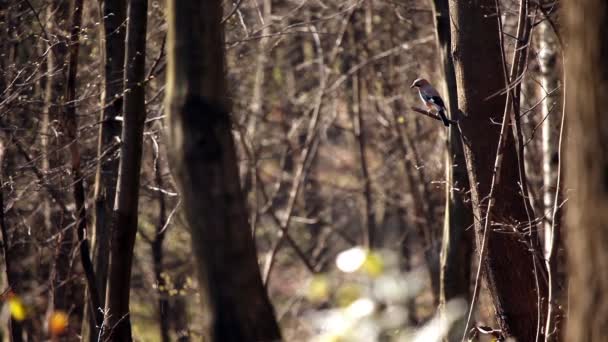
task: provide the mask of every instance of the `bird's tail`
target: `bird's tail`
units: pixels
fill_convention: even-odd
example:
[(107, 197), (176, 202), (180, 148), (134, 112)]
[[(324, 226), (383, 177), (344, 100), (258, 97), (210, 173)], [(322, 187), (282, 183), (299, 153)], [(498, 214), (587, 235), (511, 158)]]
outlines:
[(446, 111), (445, 108), (441, 108), (438, 113), (440, 116), (443, 123), (446, 127), (449, 127), (451, 122), (450, 121), (447, 117)]

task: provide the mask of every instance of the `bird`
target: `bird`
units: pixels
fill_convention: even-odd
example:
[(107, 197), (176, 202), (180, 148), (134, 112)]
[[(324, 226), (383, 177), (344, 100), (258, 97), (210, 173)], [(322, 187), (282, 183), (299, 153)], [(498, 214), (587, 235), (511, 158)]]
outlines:
[(422, 78), (417, 78), (412, 84), (410, 88), (417, 88), (419, 92), (419, 96), (429, 111), (435, 111), (440, 117), (446, 127), (449, 127), (451, 121), (448, 119), (446, 114), (447, 112), (444, 102), (441, 97), (437, 91), (426, 79)]

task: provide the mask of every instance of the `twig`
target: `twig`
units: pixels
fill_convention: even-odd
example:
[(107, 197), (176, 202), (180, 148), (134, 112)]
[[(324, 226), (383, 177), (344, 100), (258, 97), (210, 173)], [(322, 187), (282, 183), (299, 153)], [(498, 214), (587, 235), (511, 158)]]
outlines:
[(238, 0), (238, 1), (233, 7), (231, 11), (221, 20), (221, 24), (223, 24), (227, 22), (237, 11), (240, 7), (241, 4), (243, 0)]
[[(319, 142), (318, 137), (318, 126), (320, 122), (320, 116), (323, 99), (326, 93), (327, 85), (327, 74), (325, 71), (325, 66), (323, 56), (323, 50), (318, 35), (314, 26), (310, 26), (318, 51), (320, 58), (319, 64), (320, 88), (316, 100), (315, 105), (309, 125), (306, 140), (300, 158), (301, 161), (294, 177), (287, 206), (285, 220), (281, 226), (281, 230), (286, 233), (289, 227), (296, 201), (302, 185), (305, 181), (312, 160), (316, 154)], [(283, 242), (287, 234), (282, 234), (273, 249), (268, 262), (266, 265), (264, 275), (264, 284), (268, 287), (269, 278), (276, 259), (275, 257)]]
[[(418, 107), (412, 106), (411, 109), (413, 111), (426, 116), (434, 119), (439, 121), (443, 121), (443, 119), (437, 114), (431, 112), (427, 110), (422, 109)], [(457, 126), (458, 122), (454, 120), (448, 119), (448, 122)]]
[(385, 51), (373, 56), (366, 60), (359, 63), (352, 67), (345, 73), (344, 73), (335, 81), (328, 87), (327, 92), (330, 93), (336, 90), (350, 77), (363, 68), (370, 64), (397, 53), (401, 51), (407, 51), (415, 46), (426, 43), (433, 42), (435, 36), (428, 36), (406, 43), (404, 43), (398, 46)]

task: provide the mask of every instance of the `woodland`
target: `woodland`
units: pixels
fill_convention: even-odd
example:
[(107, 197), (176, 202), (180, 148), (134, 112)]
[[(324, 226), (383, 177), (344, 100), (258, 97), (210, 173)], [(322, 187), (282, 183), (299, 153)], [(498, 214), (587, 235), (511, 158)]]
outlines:
[(0, 0), (0, 341), (161, 341), (313, 341), (320, 342), (545, 341), (608, 341), (608, 203), (608, 121), (599, 118), (608, 106), (608, 2), (599, 0)]

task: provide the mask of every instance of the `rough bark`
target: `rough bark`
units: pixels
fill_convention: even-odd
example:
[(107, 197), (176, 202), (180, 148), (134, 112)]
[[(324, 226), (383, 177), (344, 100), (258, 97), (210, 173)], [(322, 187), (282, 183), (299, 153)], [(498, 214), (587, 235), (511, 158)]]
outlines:
[[(446, 183), (446, 201), (440, 261), (440, 304), (443, 308), (449, 300), (457, 298), (470, 299), (470, 279), (472, 244), (472, 235), (468, 229), (473, 225), (473, 215), (471, 206), (464, 203), (469, 187), (469, 182), (466, 170), (463, 148), (461, 141), (460, 132), (457, 125), (451, 125), (447, 132), (446, 142), (447, 150), (445, 161)], [(459, 120), (457, 87), (451, 50), (451, 38), (448, 0), (433, 0), (433, 8), (437, 41), (443, 68), (444, 84), (444, 96), (447, 100), (450, 119)], [(460, 336), (452, 336), (451, 340), (460, 339)]]
[[(502, 115), (505, 110), (506, 96), (500, 91), (505, 88), (506, 81), (500, 44), (499, 27), (495, 0), (463, 1), (450, 0), (452, 47), (458, 92), (459, 109), (468, 115), (461, 118), (460, 125), (471, 190), (474, 217), (484, 218), (493, 176), (493, 170), (501, 128)], [(537, 306), (538, 296), (544, 296), (545, 291), (541, 278), (540, 294), (536, 284), (537, 279), (534, 273), (535, 259), (527, 243), (528, 239), (521, 230), (528, 227), (528, 217), (524, 200), (520, 194), (520, 179), (517, 154), (513, 133), (510, 129), (505, 135), (504, 148), (502, 152), (502, 166), (498, 175), (494, 195), (491, 219), (483, 264), (485, 278), (493, 300), (499, 325), (505, 335), (512, 336), (521, 341), (531, 341), (536, 338), (539, 310)], [(484, 220), (475, 220), (475, 228), (478, 254), (482, 252), (479, 247), (483, 241)]]
[(605, 341), (608, 334), (608, 275), (604, 271), (608, 257), (608, 168), (608, 153), (605, 148), (608, 143), (608, 126), (606, 119), (608, 80), (608, 29), (606, 25), (608, 18), (608, 4), (602, 0), (569, 1), (563, 2), (568, 46), (566, 50), (566, 73), (567, 87), (566, 92), (568, 140), (565, 144), (567, 153), (566, 188), (571, 189), (567, 213), (567, 249), (569, 260), (570, 287), (569, 292), (569, 316), (565, 341)]
[(111, 236), (111, 244), (110, 261), (105, 305), (106, 313), (106, 334), (113, 341), (132, 341), (129, 309), (130, 285), (134, 247), (138, 224), (138, 205), (144, 124), (146, 115), (145, 96), (145, 61), (147, 17), (148, 0), (130, 0), (128, 10), (128, 18), (126, 42), (126, 54), (124, 66), (125, 72), (124, 121), (117, 188)]
[[(115, 118), (121, 116), (123, 103), (125, 42), (126, 26), (126, 0), (104, 0), (102, 6), (103, 23), (101, 33), (105, 39), (102, 40), (104, 61), (104, 91), (102, 101), (103, 110), (100, 116), (99, 138), (98, 142), (97, 155), (100, 160), (96, 170), (94, 200), (95, 213), (94, 217), (93, 250), (93, 259), (100, 299), (100, 303), (105, 303), (105, 299), (110, 249), (110, 234), (117, 179), (119, 160), (115, 154), (107, 152), (114, 149), (121, 135), (121, 123)], [(83, 331), (83, 341), (97, 342), (97, 335), (90, 333), (96, 330), (95, 322), (91, 319), (89, 324)], [(90, 312), (86, 310), (85, 317)]]
[(168, 61), (167, 110), (170, 153), (174, 175), (181, 193), (186, 219), (192, 234), (193, 251), (198, 267), (199, 285), (205, 314), (204, 318), (209, 341), (271, 341), (280, 339), (280, 334), (273, 310), (261, 280), (254, 243), (249, 229), (244, 197), (241, 190), (234, 143), (230, 128), (229, 103), (226, 89), (221, 4), (220, 0), (197, 2), (170, 0), (168, 4)]

